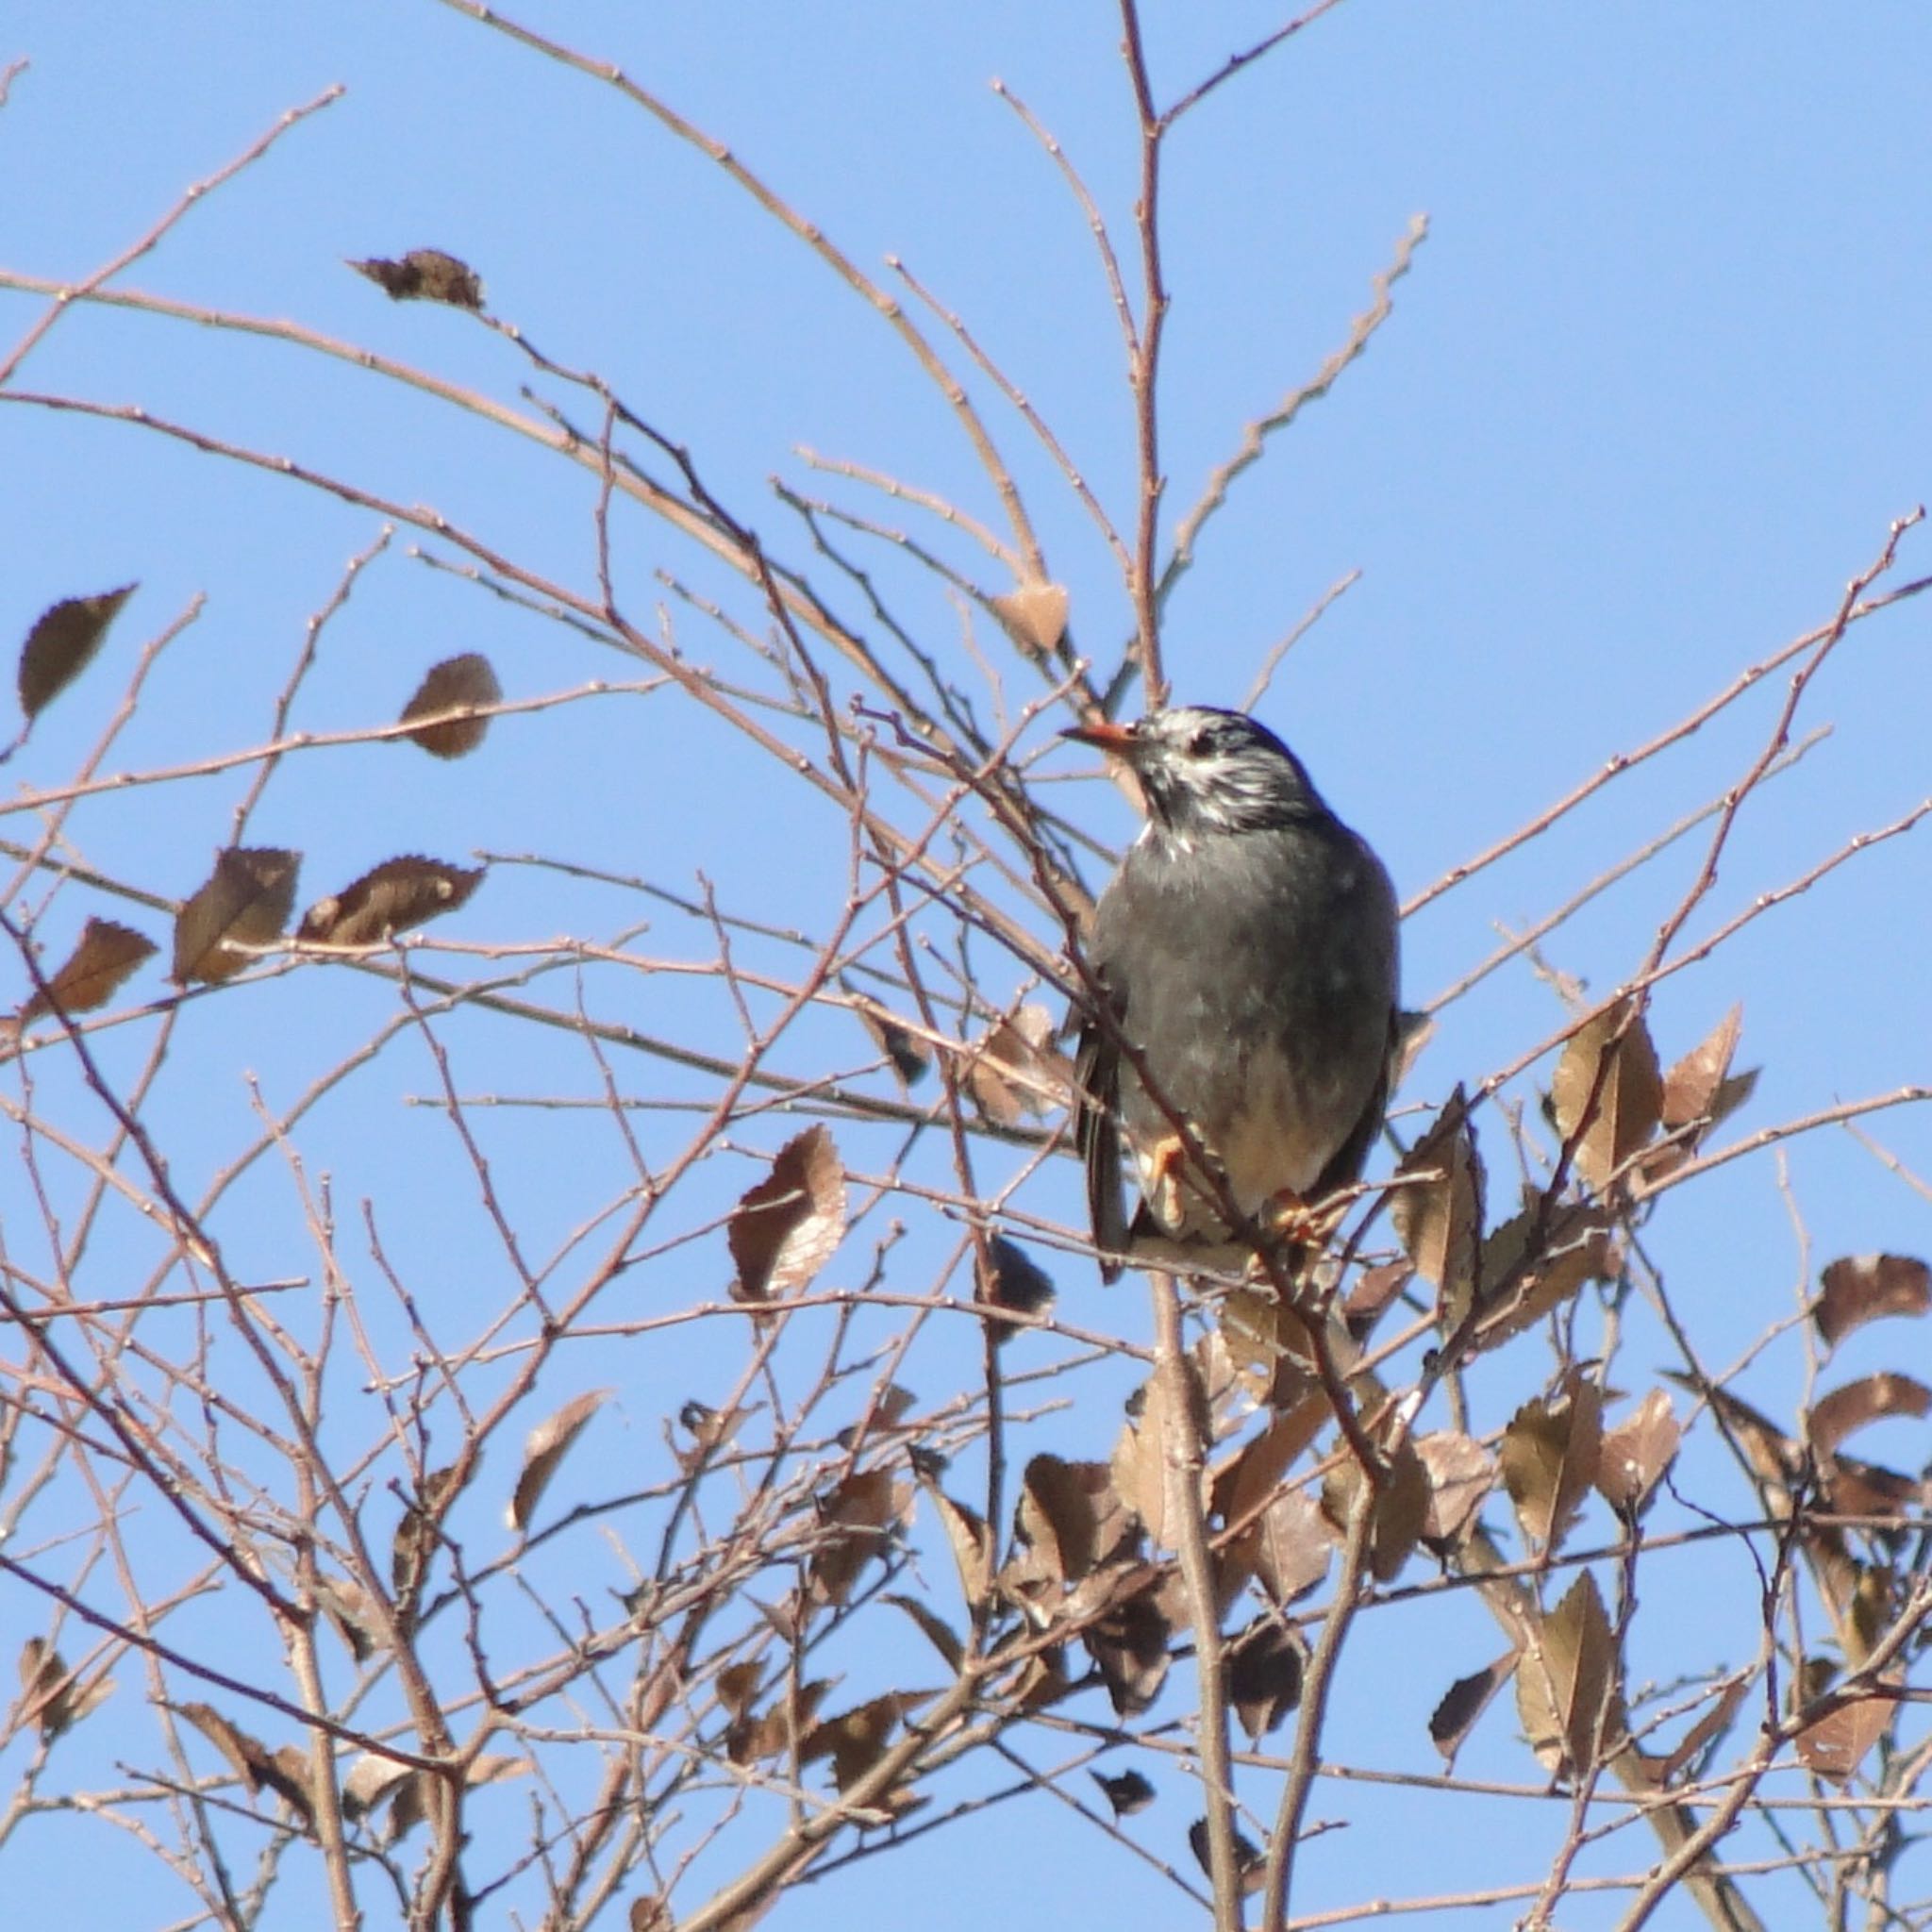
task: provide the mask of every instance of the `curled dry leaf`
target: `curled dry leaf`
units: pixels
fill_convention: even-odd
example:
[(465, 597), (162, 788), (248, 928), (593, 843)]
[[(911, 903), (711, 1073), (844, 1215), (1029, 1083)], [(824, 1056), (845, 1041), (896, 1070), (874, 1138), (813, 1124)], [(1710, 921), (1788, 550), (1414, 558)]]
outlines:
[(523, 1465), (507, 1513), (508, 1527), (520, 1533), (525, 1530), (543, 1493), (561, 1462), (593, 1414), (613, 1391), (608, 1389), (581, 1392), (530, 1431), (525, 1441)]
[(1644, 1760), (1653, 1767), (1656, 1779), (1660, 1785), (1670, 1781), (1727, 1729), (1750, 1689), (1750, 1675), (1741, 1674), (1731, 1680), (1691, 1724), (1678, 1743), (1662, 1760)]
[(1157, 1699), (1168, 1674), (1171, 1623), (1161, 1601), (1161, 1578), (1111, 1605), (1083, 1630), (1083, 1641), (1105, 1682), (1117, 1715), (1124, 1718), (1143, 1714)]
[(1226, 1651), (1227, 1694), (1252, 1743), (1258, 1743), (1262, 1736), (1274, 1730), (1299, 1703), (1305, 1662), (1305, 1647), (1298, 1634), (1273, 1616), (1263, 1614), (1254, 1621), (1231, 1641)]
[(1822, 1338), (1833, 1346), (1849, 1332), (1866, 1323), (1887, 1316), (1923, 1316), (1932, 1309), (1932, 1273), (1923, 1259), (1886, 1254), (1835, 1259), (1823, 1271), (1821, 1294), (1812, 1313)]
[(949, 1497), (933, 1483), (927, 1483), (926, 1492), (940, 1516), (958, 1571), (962, 1591), (969, 1608), (976, 1614), (991, 1598), (994, 1553), (991, 1525), (977, 1512)]
[[(985, 1243), (985, 1264), (977, 1270), (977, 1300), (985, 1307), (1032, 1316), (1045, 1315), (1057, 1299), (1057, 1291), (1051, 1278), (1017, 1242), (1002, 1235), (992, 1235)], [(1016, 1324), (989, 1316), (989, 1327), (995, 1342), (1003, 1342), (1016, 1333)]]
[(1881, 1740), (1895, 1719), (1899, 1707), (1894, 1695), (1876, 1694), (1851, 1699), (1806, 1725), (1793, 1740), (1799, 1759), (1816, 1775), (1841, 1782), (1849, 1780), (1871, 1749)]
[(1156, 1795), (1155, 1788), (1141, 1772), (1130, 1769), (1125, 1772), (1110, 1775), (1095, 1771), (1089, 1772), (1106, 1797), (1116, 1819), (1131, 1816), (1151, 1805)]
[(1653, 1389), (1631, 1415), (1602, 1436), (1593, 1484), (1611, 1507), (1626, 1518), (1642, 1510), (1675, 1457), (1682, 1434), (1666, 1393)]
[(252, 962), (244, 947), (265, 947), (279, 939), (292, 911), (301, 855), (277, 848), (237, 848), (220, 852), (212, 876), (181, 908), (175, 927), (172, 977), (178, 983), (222, 983)]
[[(1241, 1896), (1250, 1896), (1261, 1890), (1266, 1880), (1266, 1857), (1261, 1850), (1236, 1826), (1233, 1833), (1236, 1867)], [(1212, 1875), (1210, 1842), (1207, 1819), (1195, 1821), (1189, 1830), (1189, 1843), (1203, 1872)]]
[(456, 1492), (458, 1470), (452, 1466), (428, 1473), (424, 1479), (421, 1497), (408, 1503), (393, 1538), (391, 1552), (391, 1586), (398, 1602), (399, 1617), (408, 1622), (428, 1564), (439, 1543), (441, 1513)]
[(842, 1607), (866, 1561), (883, 1556), (909, 1512), (911, 1485), (896, 1480), (889, 1468), (876, 1467), (852, 1472), (818, 1500), (819, 1528), (814, 1538), (808, 1586), (812, 1601)]
[(890, 1692), (813, 1726), (804, 1737), (799, 1750), (800, 1762), (808, 1764), (828, 1757), (832, 1758), (834, 1781), (841, 1792), (849, 1789), (876, 1765), (904, 1715), (924, 1699), (900, 1692)]
[(50, 1743), (86, 1717), (113, 1693), (114, 1680), (103, 1671), (83, 1686), (47, 1640), (34, 1636), (24, 1644), (17, 1665), (23, 1692), (21, 1720), (35, 1724), (42, 1740)]
[(202, 1733), (228, 1761), (251, 1794), (268, 1789), (286, 1801), (307, 1821), (312, 1819), (314, 1807), (307, 1756), (292, 1744), (274, 1751), (205, 1703), (193, 1703), (175, 1707), (178, 1715)]
[(1022, 582), (1011, 591), (990, 598), (990, 607), (1012, 638), (1029, 656), (1041, 658), (1057, 648), (1065, 636), (1069, 612), (1069, 595), (1065, 586), (1040, 579)]
[(369, 1592), (351, 1578), (320, 1574), (315, 1580), (315, 1600), (357, 1662), (364, 1661), (386, 1642), (386, 1627)]
[(1540, 1761), (1554, 1772), (1582, 1773), (1617, 1743), (1626, 1730), (1613, 1633), (1593, 1574), (1582, 1571), (1557, 1607), (1540, 1620), (1520, 1660), (1516, 1678), (1519, 1711), (1525, 1734)]
[(366, 1753), (358, 1757), (341, 1782), (341, 1794), (343, 1815), (351, 1822), (361, 1820), (396, 1792), (403, 1781), (413, 1774), (409, 1766), (375, 1753)]
[(401, 712), (398, 723), (416, 725), (407, 736), (420, 748), (440, 758), (454, 759), (475, 750), (486, 737), (490, 720), (487, 715), (445, 717), (440, 714), (463, 711), (485, 712), (501, 702), (503, 691), (490, 660), (480, 653), (464, 653), (433, 665)]
[(22, 710), (29, 723), (80, 675), (99, 650), (110, 624), (138, 586), (131, 582), (111, 591), (65, 599), (54, 604), (37, 620), (22, 647), (17, 669), (17, 687)]
[(1210, 1511), (1225, 1525), (1241, 1524), (1272, 1496), (1282, 1477), (1311, 1443), (1330, 1413), (1326, 1397), (1317, 1391), (1271, 1420), (1265, 1427), (1214, 1472), (1210, 1489)]
[(338, 892), (320, 901), (305, 913), (296, 937), (308, 942), (350, 947), (377, 945), (398, 933), (460, 908), (473, 894), (484, 876), (483, 870), (459, 867), (424, 857), (409, 855), (385, 860)]
[(1016, 1532), (1058, 1583), (1077, 1583), (1104, 1561), (1110, 1560), (1132, 1543), (1133, 1520), (1115, 1489), (1109, 1466), (1095, 1462), (1069, 1462), (1044, 1452), (1032, 1457), (1026, 1467), (1016, 1512)]
[(1052, 1107), (1063, 1106), (1074, 1089), (1071, 1062), (1052, 1045), (1056, 1025), (1051, 1011), (1041, 1003), (1029, 1001), (991, 1028), (974, 1047), (966, 1079), (970, 1092), (988, 1117), (999, 1125), (1014, 1126)]
[[(1445, 1309), (1466, 1310), (1477, 1278), (1484, 1208), (1484, 1169), (1474, 1141), (1463, 1089), (1457, 1085), (1428, 1131), (1400, 1162), (1397, 1178), (1435, 1174), (1435, 1180), (1411, 1180), (1393, 1194), (1391, 1206), (1395, 1227), (1417, 1273), (1437, 1285)], [(1462, 1314), (1445, 1314), (1445, 1325), (1455, 1327)]]
[(902, 1086), (908, 1088), (918, 1083), (931, 1068), (931, 1050), (902, 1022), (876, 1002), (856, 992), (841, 979), (841, 983), (852, 1003), (852, 1008), (876, 1047), (884, 1054)]
[(158, 950), (154, 942), (139, 932), (111, 921), (90, 917), (72, 954), (47, 980), (44, 991), (35, 991), (22, 1008), (20, 1018), (22, 1025), (58, 1009), (71, 1016), (94, 1010), (106, 1005), (132, 974)]
[(845, 1231), (846, 1184), (839, 1151), (829, 1129), (819, 1124), (793, 1138), (777, 1153), (768, 1175), (745, 1193), (729, 1218), (726, 1241), (739, 1274), (729, 1290), (734, 1300), (760, 1305), (807, 1287), (836, 1250)]
[(1600, 1192), (1616, 1172), (1653, 1137), (1660, 1120), (1663, 1091), (1656, 1052), (1643, 1018), (1625, 999), (1588, 1023), (1566, 1045), (1554, 1075), (1551, 1095), (1557, 1126), (1566, 1145), (1574, 1144), (1574, 1170)]
[(1662, 1126), (1674, 1137), (1672, 1145), (1656, 1150), (1641, 1165), (1646, 1183), (1659, 1182), (1684, 1165), (1713, 1126), (1726, 1119), (1748, 1100), (1757, 1082), (1756, 1068), (1734, 1075), (1729, 1071), (1740, 1032), (1740, 1008), (1735, 1006), (1712, 1032), (1664, 1074), (1660, 1110)]
[(1601, 1391), (1582, 1374), (1571, 1373), (1562, 1394), (1554, 1399), (1536, 1398), (1521, 1407), (1505, 1431), (1499, 1455), (1502, 1476), (1525, 1536), (1546, 1554), (1560, 1544), (1596, 1476), (1601, 1448)]
[(1456, 1756), (1486, 1708), (1518, 1666), (1519, 1654), (1512, 1648), (1485, 1668), (1455, 1681), (1431, 1714), (1428, 1725), (1431, 1741), (1452, 1768)]
[(411, 250), (398, 259), (376, 258), (350, 261), (346, 264), (376, 284), (394, 300), (427, 300), (478, 312), (484, 300), (480, 277), (460, 259), (443, 251), (425, 248)]
[(1428, 1479), (1429, 1499), (1421, 1534), (1434, 1545), (1451, 1547), (1460, 1542), (1497, 1478), (1496, 1461), (1483, 1445), (1463, 1432), (1444, 1429), (1415, 1439), (1414, 1446)]
[(796, 1741), (811, 1724), (821, 1704), (832, 1687), (830, 1679), (812, 1679), (800, 1686), (795, 1698), (780, 1696), (756, 1720), (747, 1712), (735, 1719), (726, 1733), (726, 1752), (731, 1762), (741, 1765), (767, 1761), (793, 1755)]
[[(1186, 1356), (1181, 1363), (1189, 1413), (1177, 1416), (1171, 1382), (1165, 1374), (1158, 1374), (1143, 1386), (1138, 1416), (1126, 1422), (1113, 1450), (1110, 1468), (1115, 1493), (1139, 1519), (1156, 1547), (1172, 1547), (1168, 1482), (1181, 1465), (1172, 1455), (1175, 1427), (1183, 1430), (1190, 1444), (1205, 1444), (1211, 1427), (1208, 1403), (1193, 1358)], [(1208, 1501), (1204, 1471), (1201, 1507)], [(1190, 1455), (1186, 1461), (1196, 1464), (1197, 1456)]]
[(902, 1609), (921, 1630), (951, 1669), (958, 1673), (965, 1656), (963, 1643), (948, 1624), (926, 1605), (910, 1596), (894, 1592), (885, 1592), (881, 1599)]

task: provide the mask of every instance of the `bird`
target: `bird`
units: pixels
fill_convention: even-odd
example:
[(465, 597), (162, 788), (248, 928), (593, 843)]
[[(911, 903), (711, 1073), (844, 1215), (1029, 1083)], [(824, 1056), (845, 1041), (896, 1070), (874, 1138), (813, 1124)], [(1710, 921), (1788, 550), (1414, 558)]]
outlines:
[[(1147, 822), (1099, 899), (1084, 953), (1088, 982), (1075, 1064), (1076, 1144), (1085, 1163), (1088, 1206), (1104, 1280), (1113, 1282), (1135, 1247), (1208, 1251), (1308, 1224), (1306, 1211), (1358, 1177), (1384, 1117), (1400, 1035), (1398, 906), (1389, 874), (1369, 843), (1330, 811), (1301, 761), (1269, 727), (1242, 712), (1193, 705), (1153, 711), (1133, 724), (1088, 723), (1061, 734), (1121, 760), (1139, 781)], [(1141, 1201), (1130, 1224), (1122, 1195), (1122, 1134), (1137, 1169)], [(1189, 1140), (1207, 1157), (1208, 1172), (1189, 1153)]]

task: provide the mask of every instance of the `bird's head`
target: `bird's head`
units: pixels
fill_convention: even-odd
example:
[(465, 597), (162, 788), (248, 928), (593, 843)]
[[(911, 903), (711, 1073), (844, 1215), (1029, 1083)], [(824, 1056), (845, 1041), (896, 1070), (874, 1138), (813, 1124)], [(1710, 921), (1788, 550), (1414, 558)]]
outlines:
[(1327, 816), (1327, 809), (1298, 759), (1273, 732), (1246, 714), (1213, 708), (1183, 707), (1148, 714), (1132, 724), (1098, 724), (1073, 728), (1062, 735), (1097, 747), (1126, 763), (1140, 780), (1152, 824), (1183, 843), (1195, 834), (1276, 829)]

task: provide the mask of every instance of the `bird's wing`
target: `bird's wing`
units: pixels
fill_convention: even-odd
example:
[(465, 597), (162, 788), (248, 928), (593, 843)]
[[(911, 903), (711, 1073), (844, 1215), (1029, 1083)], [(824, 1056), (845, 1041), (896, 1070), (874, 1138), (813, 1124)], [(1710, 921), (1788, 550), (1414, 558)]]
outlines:
[[(1095, 1241), (1103, 1256), (1124, 1252), (1127, 1237), (1122, 1192), (1120, 1136), (1118, 1110), (1120, 1059), (1116, 1033), (1123, 1008), (1117, 998), (1108, 1002), (1112, 1024), (1091, 1015), (1082, 1026), (1075, 1060), (1076, 1107), (1075, 1141), (1084, 1160), (1090, 1221)], [(1121, 1272), (1119, 1263), (1103, 1258), (1100, 1263), (1103, 1282), (1111, 1284)]]
[(1387, 1045), (1382, 1069), (1357, 1124), (1328, 1162), (1309, 1193), (1313, 1201), (1354, 1183), (1360, 1175), (1374, 1141), (1384, 1122), (1392, 1080), (1402, 1052), (1401, 1012), (1391, 1007)]

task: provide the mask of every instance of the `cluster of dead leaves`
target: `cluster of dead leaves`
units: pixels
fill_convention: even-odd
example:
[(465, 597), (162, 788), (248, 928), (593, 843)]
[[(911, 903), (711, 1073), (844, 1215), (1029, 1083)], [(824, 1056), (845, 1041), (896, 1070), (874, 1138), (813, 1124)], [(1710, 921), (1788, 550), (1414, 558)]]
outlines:
[[(222, 984), (282, 943), (293, 912), (301, 854), (278, 848), (231, 847), (219, 852), (210, 876), (178, 908), (173, 932), (171, 977), (177, 986)], [(308, 908), (294, 936), (307, 944), (349, 948), (374, 946), (462, 907), (480, 884), (484, 873), (415, 854), (387, 859)], [(104, 1008), (158, 949), (155, 941), (130, 925), (93, 916), (63, 961), (47, 973), (3, 1029), (8, 1041), (38, 1019), (57, 1014), (74, 1018)], [(26, 726), (88, 667), (135, 584), (108, 592), (66, 599), (50, 608), (34, 625), (20, 654), (17, 681)], [(399, 716), (409, 741), (440, 758), (459, 758), (480, 745), (502, 691), (488, 659), (472, 652), (434, 665)]]

